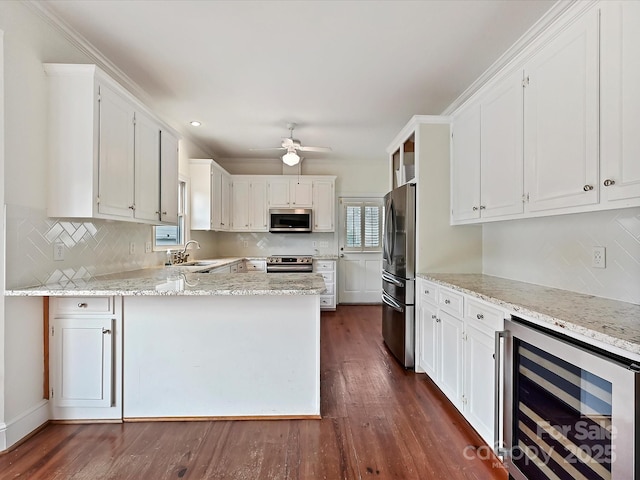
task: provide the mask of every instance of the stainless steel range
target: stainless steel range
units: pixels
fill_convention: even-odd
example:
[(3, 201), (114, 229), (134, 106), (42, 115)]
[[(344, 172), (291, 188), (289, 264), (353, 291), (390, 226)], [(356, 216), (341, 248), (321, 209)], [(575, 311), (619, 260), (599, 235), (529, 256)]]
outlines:
[(268, 257), (266, 263), (267, 273), (281, 273), (304, 272), (313, 272), (313, 263), (312, 256), (308, 255), (288, 256), (278, 255)]

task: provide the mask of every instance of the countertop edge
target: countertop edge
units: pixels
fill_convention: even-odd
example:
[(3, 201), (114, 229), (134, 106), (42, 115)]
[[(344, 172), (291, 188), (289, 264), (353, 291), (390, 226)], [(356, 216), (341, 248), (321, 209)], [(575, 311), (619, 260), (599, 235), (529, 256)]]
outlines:
[[(544, 313), (535, 310), (503, 299), (491, 296), (427, 274), (419, 273), (416, 277), (451, 289), (494, 305), (517, 316), (527, 316), (523, 319), (575, 338), (588, 342), (595, 341), (607, 346), (614, 347), (628, 355), (632, 355), (640, 361), (640, 344), (627, 340), (577, 324), (573, 322)], [(526, 284), (526, 282), (517, 281), (481, 274), (473, 274), (479, 276), (495, 278), (501, 281)], [(582, 295), (575, 292), (566, 291), (566, 295)], [(535, 287), (546, 288), (553, 288), (530, 284)]]

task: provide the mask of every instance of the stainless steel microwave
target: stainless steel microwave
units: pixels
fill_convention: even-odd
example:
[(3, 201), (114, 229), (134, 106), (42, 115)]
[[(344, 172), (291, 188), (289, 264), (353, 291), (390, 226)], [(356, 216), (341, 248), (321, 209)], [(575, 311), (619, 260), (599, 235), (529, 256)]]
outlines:
[(269, 231), (275, 233), (310, 233), (312, 230), (312, 209), (270, 209), (269, 214), (270, 218), (269, 223)]

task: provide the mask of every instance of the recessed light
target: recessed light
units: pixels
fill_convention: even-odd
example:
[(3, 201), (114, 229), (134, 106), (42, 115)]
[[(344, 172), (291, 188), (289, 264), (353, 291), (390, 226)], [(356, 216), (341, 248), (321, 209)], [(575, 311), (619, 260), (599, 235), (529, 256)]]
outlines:
[(201, 122), (197, 121), (191, 121), (190, 124), (191, 126), (198, 127), (201, 125)]

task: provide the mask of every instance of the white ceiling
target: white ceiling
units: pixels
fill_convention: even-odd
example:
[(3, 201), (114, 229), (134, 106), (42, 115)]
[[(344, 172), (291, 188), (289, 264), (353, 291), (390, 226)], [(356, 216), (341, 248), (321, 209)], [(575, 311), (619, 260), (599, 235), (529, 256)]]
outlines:
[[(278, 147), (290, 120), (299, 123), (295, 136), (304, 144), (333, 147), (332, 153), (304, 153), (307, 158), (364, 161), (386, 159), (385, 149), (413, 114), (440, 114), (552, 6), (554, 0), (344, 1), (265, 1), (48, 0), (45, 5), (151, 96), (154, 106), (168, 122), (191, 137), (212, 156), (222, 158), (275, 157), (274, 152), (257, 153), (248, 151), (252, 147)], [(197, 129), (188, 125), (192, 119), (203, 122)]]

